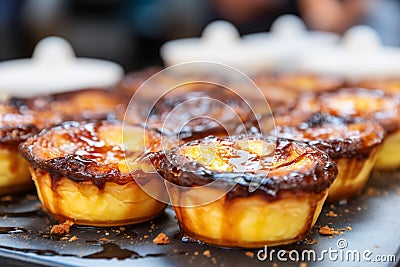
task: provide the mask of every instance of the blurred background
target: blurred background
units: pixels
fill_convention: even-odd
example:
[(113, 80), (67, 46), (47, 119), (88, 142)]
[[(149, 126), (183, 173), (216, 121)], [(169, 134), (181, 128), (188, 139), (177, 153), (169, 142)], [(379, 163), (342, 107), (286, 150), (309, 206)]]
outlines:
[(283, 14), (294, 14), (300, 16), (305, 22), (308, 28), (314, 30), (323, 30), (342, 33), (352, 26), (359, 24), (369, 25), (377, 31), (385, 45), (400, 46), (400, 0), (231, 0), (0, 0), (0, 61), (31, 56), (35, 44), (44, 37), (54, 35), (63, 37), (70, 41), (78, 56), (100, 58), (114, 61), (122, 65), (126, 71), (136, 70), (150, 65), (163, 65), (158, 50), (164, 42), (177, 38), (199, 36), (206, 25), (212, 21), (222, 19), (232, 22), (237, 26), (241, 34), (268, 31), (274, 19)]

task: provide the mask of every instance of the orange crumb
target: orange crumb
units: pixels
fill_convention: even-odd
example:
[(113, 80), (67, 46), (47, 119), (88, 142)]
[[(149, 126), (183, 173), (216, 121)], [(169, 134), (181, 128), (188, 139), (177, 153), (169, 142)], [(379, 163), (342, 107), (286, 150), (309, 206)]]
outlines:
[(203, 253), (204, 256), (209, 257), (211, 256), (211, 254), (210, 250), (205, 250)]
[(366, 192), (367, 195), (370, 196), (379, 196), (383, 193), (381, 191), (375, 188), (369, 187)]
[(335, 234), (335, 230), (334, 229), (329, 227), (329, 226), (326, 225), (322, 227), (319, 230), (319, 234), (324, 235), (331, 235)]
[(329, 211), (326, 215), (326, 216), (333, 217), (337, 217), (337, 214), (335, 212), (331, 211)]
[(157, 237), (153, 239), (153, 243), (158, 245), (162, 245), (169, 244), (170, 242), (170, 240), (168, 236), (164, 233), (159, 233)]
[(249, 251), (245, 253), (246, 256), (252, 258), (254, 257), (254, 252), (251, 252)]
[(69, 234), (70, 232), (70, 228), (74, 223), (68, 220), (61, 224), (53, 225), (50, 231), (50, 234), (58, 235)]
[(27, 201), (28, 200), (33, 200), (31, 201), (36, 200), (37, 200), (37, 197), (35, 195), (29, 194), (27, 195), (26, 196)]

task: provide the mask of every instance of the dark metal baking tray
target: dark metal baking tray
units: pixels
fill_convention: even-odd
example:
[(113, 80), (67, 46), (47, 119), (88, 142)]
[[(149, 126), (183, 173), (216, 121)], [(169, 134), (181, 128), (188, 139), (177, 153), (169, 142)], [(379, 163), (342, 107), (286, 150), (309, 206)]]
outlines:
[[(385, 262), (368, 262), (374, 266), (396, 266), (400, 261), (400, 171), (373, 174), (362, 195), (345, 203), (332, 205), (326, 204), (309, 239), (294, 245), (268, 248), (268, 252), (282, 250), (286, 251), (285, 258), (289, 260), (283, 263), (275, 255), (272, 260), (260, 261), (257, 257), (258, 249), (224, 249), (193, 242), (184, 242), (174, 237), (179, 229), (173, 210), (169, 208), (159, 217), (153, 221), (125, 227), (101, 228), (73, 226), (68, 237), (61, 238), (49, 234), (51, 226), (56, 223), (39, 207), (40, 203), (34, 193), (3, 198), (0, 204), (0, 266), (164, 266), (278, 266), (304, 266), (304, 261), (291, 261), (288, 253), (292, 252), (292, 257), (296, 257), (296, 251), (300, 255), (305, 250), (314, 250), (318, 258), (323, 250), (333, 249), (339, 251), (356, 250), (363, 254), (367, 250), (371, 252), (370, 257), (395, 255), (397, 261)], [(308, 261), (307, 266), (364, 266), (368, 263), (362, 257), (359, 261), (351, 256), (340, 257), (335, 261), (325, 255), (324, 261)], [(165, 233), (171, 238), (171, 243), (166, 245), (155, 245), (151, 240), (161, 232)], [(318, 233), (318, 227), (328, 225), (337, 230), (342, 228), (342, 234), (337, 233), (331, 236), (324, 236)], [(348, 245), (340, 250), (338, 243)], [(78, 237), (76, 241), (69, 240), (74, 236)]]

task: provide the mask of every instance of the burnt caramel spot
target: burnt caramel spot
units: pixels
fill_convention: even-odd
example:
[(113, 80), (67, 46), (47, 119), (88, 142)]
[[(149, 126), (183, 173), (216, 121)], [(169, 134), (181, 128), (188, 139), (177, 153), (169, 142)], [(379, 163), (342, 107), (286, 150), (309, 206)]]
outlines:
[(384, 137), (384, 130), (376, 121), (350, 117), (346, 118), (334, 116), (328, 114), (314, 113), (305, 118), (300, 122), (296, 118), (292, 121), (276, 120), (276, 129), (275, 133), (280, 137), (302, 141), (317, 147), (327, 153), (332, 159), (345, 158), (352, 158), (363, 159), (368, 158), (370, 154), (375, 148), (381, 144)]
[[(336, 177), (337, 173), (336, 164), (323, 152), (305, 143), (280, 138), (276, 140), (257, 136), (232, 136), (224, 139), (213, 137), (193, 141), (172, 149), (160, 163), (160, 170), (166, 180), (181, 186), (190, 187), (202, 186), (217, 180), (221, 183), (234, 187), (227, 195), (227, 198), (244, 197), (255, 195), (259, 195), (269, 200), (278, 199), (288, 193), (295, 193), (310, 192), (319, 193), (328, 188)], [(207, 151), (207, 146), (217, 147), (213, 153), (214, 159), (196, 155), (192, 150), (201, 146), (206, 149), (202, 151)], [(260, 185), (254, 192), (250, 192), (249, 187), (255, 182)], [(271, 144), (275, 149), (271, 150)]]

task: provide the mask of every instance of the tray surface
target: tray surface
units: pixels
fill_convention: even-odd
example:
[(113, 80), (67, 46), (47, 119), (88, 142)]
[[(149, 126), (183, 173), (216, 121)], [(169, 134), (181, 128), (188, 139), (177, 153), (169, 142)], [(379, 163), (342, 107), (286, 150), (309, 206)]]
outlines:
[[(0, 198), (0, 266), (154, 266), (265, 266), (336, 266), (339, 262), (341, 266), (364, 266), (368, 263), (374, 266), (396, 266), (400, 261), (400, 172), (387, 172), (385, 173), (374, 173), (362, 195), (345, 203), (332, 205), (326, 204), (308, 240), (292, 245), (271, 248), (267, 248), (267, 260), (261, 261), (256, 255), (265, 256), (257, 249), (225, 249), (188, 241), (184, 242), (176, 236), (179, 228), (172, 208), (167, 208), (164, 213), (153, 221), (124, 227), (102, 228), (73, 226), (69, 235), (60, 237), (49, 234), (51, 226), (57, 223), (40, 209), (40, 203), (33, 193), (23, 195)], [(171, 243), (166, 245), (155, 245), (152, 241), (161, 231), (170, 237)], [(332, 235), (320, 235), (319, 228), (326, 225), (335, 229), (336, 233)], [(310, 261), (306, 252), (315, 251), (316, 259)], [(281, 255), (285, 262), (276, 257), (279, 250), (285, 251)], [(350, 252), (360, 254), (360, 260)], [(384, 262), (376, 262), (380, 259), (386, 258)], [(372, 261), (367, 262), (364, 256)]]

